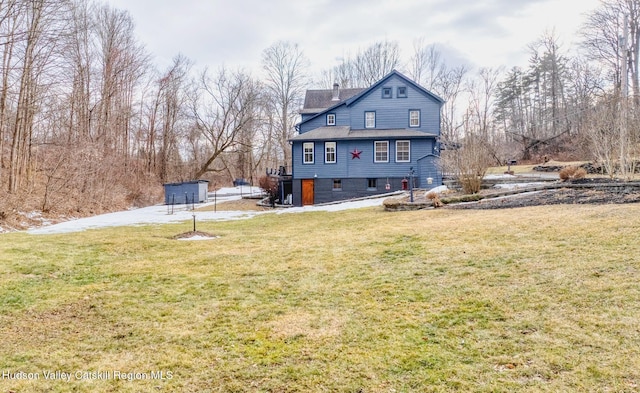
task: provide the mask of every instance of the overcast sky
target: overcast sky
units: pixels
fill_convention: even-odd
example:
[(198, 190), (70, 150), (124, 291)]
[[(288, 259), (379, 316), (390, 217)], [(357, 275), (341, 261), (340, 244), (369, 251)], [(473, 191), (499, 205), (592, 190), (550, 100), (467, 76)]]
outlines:
[(584, 20), (585, 14), (598, 6), (600, 0), (133, 0), (108, 0), (114, 7), (129, 11), (136, 25), (136, 35), (153, 56), (158, 67), (165, 68), (174, 56), (181, 53), (195, 62), (196, 66), (216, 69), (221, 66), (242, 67), (253, 72), (259, 72), (261, 52), (280, 39), (298, 43), (311, 63), (314, 71), (324, 70), (338, 64), (342, 57), (352, 56), (377, 41), (397, 41), (401, 46), (403, 58), (408, 59), (412, 53), (414, 40), (423, 36), (426, 43), (437, 43), (449, 53), (478, 67), (488, 67), (525, 65), (528, 57), (526, 46), (546, 32), (555, 29), (563, 48), (575, 47), (577, 31)]

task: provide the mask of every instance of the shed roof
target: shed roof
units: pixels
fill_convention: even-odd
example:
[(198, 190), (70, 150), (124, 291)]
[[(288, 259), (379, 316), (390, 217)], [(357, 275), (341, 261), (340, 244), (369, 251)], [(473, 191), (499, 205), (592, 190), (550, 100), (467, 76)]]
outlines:
[(164, 183), (163, 186), (177, 186), (189, 184), (194, 184), (209, 183), (209, 181), (207, 180), (192, 180), (190, 181), (186, 181), (170, 183)]

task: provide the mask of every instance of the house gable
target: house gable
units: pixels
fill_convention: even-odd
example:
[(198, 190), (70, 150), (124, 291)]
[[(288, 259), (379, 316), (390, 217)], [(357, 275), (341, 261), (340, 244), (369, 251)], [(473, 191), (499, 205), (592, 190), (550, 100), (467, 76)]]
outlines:
[[(415, 128), (420, 131), (439, 134), (440, 116), (440, 109), (444, 102), (441, 98), (420, 86), (399, 72), (394, 70), (382, 79), (366, 89), (348, 89), (346, 96), (351, 95), (349, 98), (339, 101), (329, 99), (331, 90), (312, 90), (308, 92), (305, 101), (305, 106), (301, 112), (302, 120), (298, 125), (298, 133), (304, 133), (321, 126), (328, 125), (326, 121), (327, 114), (335, 114), (336, 121), (334, 125), (341, 126), (348, 125), (354, 130), (365, 129), (365, 111), (375, 111), (375, 129), (395, 129), (409, 127), (409, 110), (420, 110), (420, 126)], [(332, 102), (335, 103), (323, 110), (311, 107), (322, 104), (326, 105)]]
[[(366, 117), (365, 112), (375, 111), (375, 129), (390, 129), (411, 128), (416, 130), (433, 134), (439, 134), (440, 124), (440, 111), (443, 101), (400, 74), (394, 72), (358, 96), (347, 101), (345, 105), (349, 107), (351, 115), (349, 127), (353, 130), (363, 130), (368, 128), (365, 123)], [(419, 115), (419, 126), (410, 128), (410, 111), (417, 111)], [(384, 96), (385, 90), (391, 90), (391, 95), (390, 99)], [(404, 89), (404, 95), (398, 96), (399, 89)]]
[[(382, 87), (393, 87), (388, 85), (390, 79), (395, 77), (401, 79), (404, 85), (411, 85), (415, 89), (419, 91), (423, 94), (431, 97), (435, 101), (439, 102), (440, 105), (444, 104), (444, 100), (428, 90), (424, 88), (401, 73), (395, 70), (394, 70), (371, 86), (358, 94), (351, 97), (346, 101), (346, 105), (351, 105), (355, 102), (372, 93), (379, 90)], [(392, 90), (392, 92), (396, 97), (397, 91)], [(407, 98), (406, 96), (399, 98)]]

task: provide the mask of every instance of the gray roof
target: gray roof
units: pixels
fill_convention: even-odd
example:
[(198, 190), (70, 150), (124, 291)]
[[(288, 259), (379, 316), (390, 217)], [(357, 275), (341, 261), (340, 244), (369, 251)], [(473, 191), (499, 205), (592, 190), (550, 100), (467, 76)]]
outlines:
[(349, 88), (345, 89), (339, 89), (338, 100), (332, 100), (333, 96), (333, 89), (315, 90), (307, 90), (306, 93), (303, 108), (300, 112), (302, 114), (311, 114), (318, 113), (350, 98), (365, 90), (364, 88)]
[(395, 139), (402, 138), (434, 138), (438, 135), (409, 129), (373, 129), (353, 130), (348, 126), (323, 126), (289, 139), (293, 141), (332, 140), (359, 139), (374, 139), (391, 138)]

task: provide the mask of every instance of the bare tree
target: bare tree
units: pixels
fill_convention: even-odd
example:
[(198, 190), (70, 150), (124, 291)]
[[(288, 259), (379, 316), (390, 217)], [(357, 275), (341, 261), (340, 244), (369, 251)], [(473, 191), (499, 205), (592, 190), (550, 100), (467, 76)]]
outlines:
[(472, 130), (478, 135), (485, 140), (493, 158), (495, 159), (496, 164), (501, 165), (507, 158), (498, 153), (500, 147), (505, 142), (495, 130), (493, 116), (495, 97), (499, 78), (501, 74), (501, 69), (481, 68), (477, 73), (477, 79), (470, 81), (467, 89), (469, 92), (469, 104), (466, 112), (465, 121), (467, 128)]
[(369, 86), (373, 84), (395, 69), (399, 67), (400, 63), (400, 49), (397, 41), (386, 41), (376, 42), (357, 55), (354, 61), (354, 66), (356, 74), (356, 80), (363, 86)]
[(452, 142), (460, 137), (459, 133), (463, 126), (458, 107), (458, 99), (464, 94), (469, 70), (466, 65), (460, 65), (453, 67), (449, 67), (435, 45), (425, 45), (423, 37), (414, 41), (414, 52), (410, 61), (410, 76), (417, 82), (445, 100), (442, 111), (442, 137), (445, 142)]
[[(623, 80), (630, 77), (633, 94), (636, 100), (640, 99), (640, 83), (638, 71), (638, 63), (640, 59), (640, 0), (603, 0), (598, 8), (587, 15), (587, 19), (583, 26), (582, 33), (584, 38), (583, 45), (588, 57), (602, 64), (606, 68), (616, 91), (621, 92), (623, 85)], [(623, 75), (625, 68), (630, 75)], [(623, 41), (628, 36), (627, 42)]]
[(91, 131), (91, 118), (97, 94), (92, 91), (94, 80), (92, 73), (92, 67), (96, 57), (94, 51), (95, 22), (94, 9), (85, 1), (77, 1), (71, 4), (69, 21), (70, 33), (66, 36), (65, 49), (68, 59), (64, 66), (71, 83), (71, 89), (68, 94), (68, 134), (67, 141), (71, 143), (75, 141), (81, 143), (90, 141)]
[(33, 131), (38, 109), (38, 101), (43, 91), (45, 81), (44, 72), (51, 59), (51, 55), (56, 47), (57, 39), (56, 35), (60, 33), (59, 25), (55, 23), (56, 14), (61, 11), (57, 2), (50, 0), (33, 0), (25, 3), (21, 10), (22, 20), (24, 31), (19, 49), (20, 64), (17, 69), (20, 74), (16, 77), (18, 81), (17, 94), (13, 119), (9, 162), (8, 189), (10, 193), (16, 192), (28, 175), (32, 163), (33, 143)]
[(323, 89), (331, 89), (336, 82), (342, 88), (354, 88), (363, 87), (359, 83), (358, 77), (355, 69), (355, 65), (351, 59), (349, 58), (342, 57), (339, 64), (330, 69), (321, 71), (321, 78), (319, 84)]
[(446, 71), (439, 82), (438, 90), (434, 90), (438, 94), (445, 100), (442, 111), (442, 136), (444, 140), (453, 141), (460, 137), (460, 132), (464, 125), (460, 120), (458, 112), (458, 99), (465, 91), (465, 82), (468, 72), (468, 68), (464, 65), (460, 65)]
[(622, 138), (625, 133), (621, 132), (621, 127), (624, 127), (629, 119), (623, 119), (624, 112), (620, 110), (622, 103), (622, 99), (615, 94), (605, 97), (599, 101), (596, 107), (587, 116), (588, 125), (586, 133), (593, 156), (602, 166), (605, 173), (612, 177), (618, 173), (624, 176), (625, 172), (623, 160), (621, 160), (620, 152), (625, 146), (629, 147), (633, 146), (628, 139), (628, 137)]
[(365, 49), (358, 51), (355, 57), (348, 56), (340, 59), (341, 63), (329, 70), (322, 71), (321, 86), (328, 89), (332, 87), (334, 83), (338, 83), (341, 87), (348, 88), (356, 88), (367, 87), (381, 79), (395, 69), (401, 66), (400, 50), (398, 42), (385, 40), (374, 43)]
[(106, 151), (112, 151), (125, 157), (128, 156), (128, 142), (132, 112), (134, 91), (137, 84), (146, 71), (148, 57), (143, 48), (139, 46), (134, 37), (134, 24), (128, 12), (115, 9), (105, 5), (97, 10), (96, 26), (100, 53), (100, 100), (97, 104), (97, 126), (95, 138), (101, 143)]
[(308, 61), (297, 44), (281, 41), (264, 50), (262, 56), (262, 66), (265, 73), (265, 85), (271, 100), (277, 124), (277, 142), (280, 147), (285, 165), (291, 167), (291, 151), (288, 140), (296, 134), (294, 127), (303, 98), (306, 86), (306, 72), (308, 65)]
[(173, 58), (173, 64), (155, 81), (156, 93), (150, 104), (148, 112), (148, 120), (147, 129), (144, 137), (145, 143), (144, 151), (146, 163), (146, 170), (157, 174), (162, 182), (166, 182), (172, 177), (171, 170), (179, 165), (179, 123), (187, 121), (186, 107), (187, 103), (187, 92), (191, 63), (185, 56), (179, 55)]
[(201, 74), (198, 85), (191, 98), (191, 107), (194, 125), (200, 136), (206, 140), (206, 157), (195, 172), (194, 177), (199, 178), (207, 172), (214, 171), (213, 162), (224, 153), (238, 144), (242, 131), (251, 124), (254, 107), (257, 101), (258, 93), (253, 81), (248, 75), (239, 71), (232, 73), (223, 68), (218, 73), (213, 80), (206, 70)]
[(20, 30), (21, 10), (22, 4), (15, 0), (1, 0), (0, 5), (0, 45), (2, 49), (2, 62), (0, 68), (1, 72), (0, 79), (0, 177), (0, 186), (2, 185), (3, 179), (3, 170), (7, 165), (5, 156), (5, 136), (8, 133), (9, 119), (10, 80), (11, 72), (14, 68), (14, 50), (21, 33)]
[(422, 36), (421, 38), (414, 40), (413, 46), (414, 52), (410, 59), (410, 70), (409, 74), (411, 78), (426, 88), (435, 92), (439, 90), (441, 82), (447, 72), (447, 66), (442, 58), (442, 54), (437, 49), (435, 44), (426, 45)]

